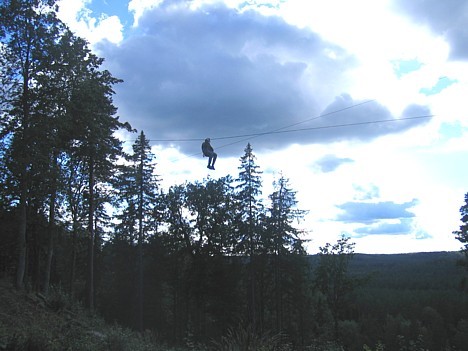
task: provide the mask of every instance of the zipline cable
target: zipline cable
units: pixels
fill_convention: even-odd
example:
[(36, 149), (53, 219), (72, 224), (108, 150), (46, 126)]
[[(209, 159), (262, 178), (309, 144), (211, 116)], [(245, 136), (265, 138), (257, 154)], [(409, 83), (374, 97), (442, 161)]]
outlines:
[[(233, 142), (216, 147), (216, 149), (220, 149), (242, 142), (267, 135), (289, 133), (325, 129), (356, 126), (382, 123), (395, 122), (410, 120), (430, 118), (434, 117), (434, 115), (427, 115), (407, 117), (396, 119), (389, 119), (358, 122), (321, 126), (293, 129), (288, 129), (301, 124), (302, 124), (324, 117), (335, 114), (375, 101), (376, 100), (366, 100), (366, 101), (348, 106), (341, 109), (335, 110), (282, 127), (269, 131), (265, 132), (245, 134), (229, 136), (214, 137), (210, 138), (212, 140), (243, 139), (234, 141)], [(201, 138), (191, 138), (189, 139), (148, 139), (148, 141), (155, 142), (198, 142), (202, 140)], [(174, 161), (178, 161), (197, 156), (201, 153), (198, 152)]]
[[(279, 131), (299, 125), (308, 122), (324, 117), (338, 113), (350, 109), (369, 103), (376, 100), (368, 100), (363, 102), (348, 106), (341, 109), (336, 110), (332, 111), (301, 121), (270, 131), (266, 132), (250, 134), (229, 136), (214, 137), (210, 137), (211, 140), (215, 140), (232, 139), (248, 137), (253, 136), (261, 136), (276, 133)], [(188, 138), (186, 139), (148, 139), (148, 141), (157, 142), (189, 142), (200, 141), (204, 138)]]
[[(224, 145), (219, 146), (215, 149), (221, 149), (231, 145), (269, 134), (279, 134), (306, 131), (326, 129), (346, 127), (366, 125), (384, 123), (404, 121), (420, 119), (432, 118), (436, 115), (422, 115), (418, 116), (407, 117), (396, 119), (388, 119), (369, 121), (358, 122), (341, 124), (321, 126), (312, 127), (295, 129), (287, 130), (279, 130), (267, 132), (259, 133), (255, 133), (242, 135), (236, 137), (245, 137), (244, 139), (235, 141)], [(175, 161), (196, 156), (200, 154), (200, 151), (184, 158)]]
[[(243, 138), (245, 139), (235, 141), (224, 145), (219, 146), (215, 149), (220, 149), (242, 142), (265, 135), (276, 133), (281, 133), (279, 132), (283, 130), (301, 124), (318, 119), (319, 118), (331, 115), (350, 109), (369, 103), (375, 101), (375, 99), (367, 100), (360, 103), (355, 104), (336, 110), (332, 111), (298, 122), (270, 131), (271, 132), (256, 133), (248, 135), (229, 136), (223, 137), (215, 137), (210, 139), (214, 140), (231, 139)], [(171, 140), (157, 139), (151, 139), (148, 141), (159, 142), (168, 142), (195, 141), (199, 141), (202, 139), (175, 139)], [(194, 157), (199, 155), (199, 152), (198, 152), (177, 160), (175, 161), (179, 161), (188, 158)]]
[(345, 127), (364, 125), (402, 121), (420, 119), (432, 118), (436, 115), (421, 115), (423, 116), (403, 117), (405, 118), (379, 120), (358, 122), (342, 124), (312, 127), (296, 129), (288, 130), (280, 130), (261, 133), (246, 134), (242, 137), (249, 137), (249, 138), (224, 145), (216, 148), (219, 149), (243, 141), (249, 140), (253, 137), (257, 137), (269, 134), (278, 134), (295, 132), (315, 130), (336, 128)]
[[(324, 117), (331, 115), (350, 109), (375, 101), (376, 100), (368, 100), (363, 102), (348, 106), (344, 108), (326, 113), (301, 121), (294, 123), (293, 124), (276, 129), (269, 132), (250, 134), (245, 135), (241, 136), (236, 136), (238, 137), (257, 136), (261, 136), (271, 134), (275, 134), (279, 133), (285, 129), (286, 129), (308, 122)], [(213, 140), (229, 139), (236, 138), (234, 137), (220, 137), (216, 138), (213, 138)], [(289, 131), (285, 131), (283, 132), (287, 132)], [(290, 130), (293, 131), (295, 130)]]

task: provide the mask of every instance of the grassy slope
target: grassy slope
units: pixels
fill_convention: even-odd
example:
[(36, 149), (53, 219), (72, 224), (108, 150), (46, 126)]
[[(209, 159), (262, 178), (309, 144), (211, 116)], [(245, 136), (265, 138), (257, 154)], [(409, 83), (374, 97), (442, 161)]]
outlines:
[(150, 335), (139, 335), (119, 327), (106, 325), (102, 320), (91, 315), (75, 303), (71, 303), (64, 295), (55, 292), (47, 299), (38, 294), (20, 292), (16, 291), (10, 283), (4, 280), (0, 280), (0, 350), (84, 350), (166, 350), (166, 348), (158, 348)]

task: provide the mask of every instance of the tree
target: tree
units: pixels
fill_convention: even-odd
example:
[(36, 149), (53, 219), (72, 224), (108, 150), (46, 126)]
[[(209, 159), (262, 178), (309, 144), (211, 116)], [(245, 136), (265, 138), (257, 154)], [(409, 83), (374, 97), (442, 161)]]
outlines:
[(164, 208), (163, 219), (167, 225), (167, 229), (162, 234), (168, 254), (177, 254), (181, 253), (190, 255), (194, 255), (194, 251), (192, 239), (194, 230), (187, 215), (187, 185), (173, 185), (168, 189), (167, 193), (164, 194), (162, 199)]
[(189, 318), (188, 306), (190, 299), (189, 292), (190, 286), (189, 281), (192, 279), (191, 268), (195, 252), (192, 240), (194, 230), (188, 215), (187, 204), (187, 184), (183, 185), (172, 185), (165, 194), (162, 194), (163, 220), (166, 224), (160, 234), (161, 243), (166, 264), (163, 269), (168, 277), (168, 284), (170, 288), (170, 294), (168, 297), (170, 304), (171, 317), (169, 323), (172, 327), (171, 334), (175, 340), (181, 340), (185, 334)]
[(306, 251), (303, 245), (303, 241), (300, 237), (301, 231), (293, 226), (293, 221), (300, 221), (304, 216), (306, 211), (297, 209), (296, 193), (289, 188), (289, 181), (282, 174), (278, 181), (274, 181), (274, 191), (269, 197), (271, 204), (268, 210), (268, 214), (266, 222), (266, 228), (262, 240), (262, 245), (266, 253), (273, 255), (274, 278), (274, 286), (276, 325), (277, 332), (282, 332), (283, 314), (284, 310), (283, 306), (285, 278), (287, 275), (285, 265), (286, 261), (284, 257), (290, 254), (305, 255)]
[[(43, 132), (49, 130), (47, 116), (51, 116), (54, 107), (49, 102), (55, 100), (45, 94), (44, 77), (54, 77), (55, 66), (43, 57), (48, 55), (55, 58), (54, 54), (57, 42), (65, 28), (61, 22), (56, 18), (53, 8), (55, 1), (30, 0), (32, 1), (6, 0), (0, 7), (1, 73), (3, 94), (1, 104), (5, 109), (2, 115), (1, 137), (8, 139), (9, 155), (11, 162), (9, 166), (16, 187), (15, 191), (18, 199), (18, 258), (16, 280), (16, 287), (23, 288), (26, 265), (26, 251), (27, 207), (31, 192), (31, 182), (35, 171), (44, 165), (45, 155), (39, 152), (44, 151)], [(53, 190), (50, 199), (50, 228), (53, 228), (55, 195)]]
[[(60, 179), (64, 174), (63, 166), (71, 159), (88, 155), (86, 170), (93, 185), (88, 190), (89, 198), (93, 199), (95, 188), (94, 184), (95, 166), (112, 163), (112, 147), (116, 150), (120, 147), (116, 139), (109, 136), (116, 130), (125, 126), (112, 116), (115, 112), (112, 102), (112, 85), (118, 82), (109, 72), (98, 70), (103, 61), (90, 52), (85, 41), (74, 36), (56, 16), (55, 0), (9, 0), (0, 5), (1, 72), (3, 96), (0, 102), (5, 109), (2, 115), (1, 135), (3, 143), (8, 149), (3, 155), (7, 167), (12, 198), (17, 199), (18, 215), (18, 258), (16, 284), (20, 289), (24, 282), (26, 263), (26, 233), (29, 215), (48, 217), (47, 233), (47, 253), (44, 268), (42, 286), (44, 293), (48, 291), (54, 246), (54, 234), (56, 227), (57, 199), (66, 192)], [(94, 225), (93, 212), (93, 201), (87, 201), (90, 205), (88, 228), (91, 232)], [(106, 134), (105, 128), (110, 128), (110, 134)], [(33, 213), (27, 208), (35, 208)], [(95, 139), (90, 141), (90, 134)]]
[(147, 235), (156, 231), (157, 224), (152, 223), (152, 219), (157, 202), (158, 184), (159, 180), (154, 173), (155, 166), (153, 162), (154, 156), (151, 151), (149, 142), (142, 130), (137, 139), (133, 145), (133, 154), (127, 157), (128, 164), (121, 165), (116, 188), (121, 191), (118, 200), (122, 205), (122, 213), (116, 217), (121, 221), (118, 227), (120, 232), (130, 238), (131, 242), (136, 238), (137, 244), (137, 248), (138, 296), (137, 301), (138, 327), (141, 332), (143, 329), (143, 280), (144, 275), (143, 260), (143, 244)]
[[(227, 259), (224, 255), (230, 255), (235, 246), (234, 228), (235, 204), (233, 197), (232, 178), (228, 176), (217, 179), (206, 179), (187, 184), (185, 188), (185, 204), (186, 216), (189, 220), (191, 228), (192, 255), (190, 257), (190, 273), (188, 277), (188, 284), (191, 304), (190, 309), (190, 318), (193, 322), (193, 331), (199, 335), (206, 335), (207, 331), (212, 331), (216, 328), (222, 328), (222, 321), (226, 320), (225, 312), (229, 304), (224, 302), (225, 311), (220, 313), (223, 296), (226, 297), (226, 291), (219, 285), (232, 286), (231, 282), (226, 282), (234, 275), (226, 273), (232, 261)], [(231, 289), (230, 294), (234, 293), (236, 289)]]
[(319, 263), (315, 273), (315, 283), (317, 288), (324, 296), (333, 318), (334, 326), (333, 325), (335, 337), (338, 337), (338, 323), (346, 308), (347, 297), (354, 288), (355, 282), (348, 274), (348, 270), (349, 264), (354, 254), (354, 243), (350, 242), (350, 238), (342, 235), (335, 245), (328, 243), (323, 247), (320, 247), (319, 258)]
[(47, 252), (42, 284), (42, 292), (47, 296), (49, 288), (54, 250), (54, 240), (56, 228), (57, 199), (62, 198), (65, 192), (63, 179), (64, 175), (63, 166), (67, 157), (66, 152), (69, 135), (66, 130), (66, 113), (70, 95), (73, 88), (72, 83), (76, 77), (77, 69), (81, 64), (76, 61), (77, 51), (77, 45), (81, 40), (75, 37), (69, 30), (63, 29), (54, 44), (49, 46), (48, 51), (40, 52), (40, 61), (49, 63), (53, 69), (49, 72), (38, 76), (36, 84), (40, 89), (39, 109), (43, 115), (42, 119), (36, 129), (35, 135), (37, 140), (35, 147), (36, 158), (42, 161), (43, 169), (39, 177), (38, 184), (44, 184), (48, 202)]
[(208, 256), (213, 255), (219, 256), (232, 253), (234, 249), (236, 242), (234, 235), (234, 224), (235, 206), (233, 197), (232, 178), (228, 176), (220, 178), (216, 180), (211, 179), (207, 179), (202, 182), (196, 182), (188, 184), (186, 188), (187, 202), (186, 206), (192, 218), (193, 230), (194, 253)]
[(263, 206), (260, 198), (262, 191), (261, 171), (255, 161), (256, 158), (249, 142), (245, 149), (244, 155), (240, 158), (241, 164), (238, 168), (240, 170), (238, 178), (236, 179), (237, 185), (235, 188), (236, 192), (236, 199), (238, 203), (238, 212), (236, 220), (238, 227), (238, 239), (237, 252), (248, 255), (250, 259), (249, 266), (250, 288), (249, 298), (250, 306), (250, 322), (255, 331), (257, 321), (255, 275), (255, 256), (258, 251), (258, 245), (260, 241), (260, 229), (259, 220), (263, 214)]
[(90, 310), (94, 309), (94, 300), (95, 286), (94, 274), (95, 232), (94, 228), (95, 222), (96, 200), (97, 196), (96, 192), (99, 184), (108, 184), (116, 164), (116, 160), (121, 156), (122, 148), (122, 142), (115, 137), (115, 132), (120, 129), (132, 130), (129, 124), (120, 122), (118, 117), (114, 117), (116, 110), (113, 104), (112, 97), (114, 93), (112, 86), (122, 81), (113, 77), (107, 70), (101, 71), (100, 66), (103, 60), (88, 52), (85, 69), (81, 77), (77, 77), (77, 81), (74, 86), (67, 111), (67, 116), (69, 120), (69, 129), (74, 132), (70, 137), (69, 151), (72, 155), (84, 161), (84, 170), (87, 176), (88, 234), (88, 254), (87, 303)]
[(462, 225), (460, 225), (460, 229), (457, 231), (452, 232), (456, 237), (456, 238), (462, 245), (461, 251), (464, 253), (465, 259), (462, 263), (464, 265), (468, 268), (468, 193), (466, 193), (464, 198), (465, 204), (460, 208), (461, 218)]
[(281, 175), (279, 179), (273, 183), (274, 189), (273, 193), (269, 195), (271, 204), (268, 210), (267, 231), (264, 246), (269, 247), (272, 253), (278, 255), (291, 253), (300, 254), (305, 254), (306, 252), (303, 245), (305, 241), (300, 237), (303, 232), (293, 226), (293, 222), (302, 220), (307, 212), (303, 210), (297, 209), (296, 192), (289, 188), (289, 179)]
[(97, 71), (102, 60), (91, 54), (86, 41), (76, 36), (68, 30), (63, 30), (55, 45), (51, 47), (49, 51), (41, 53), (41, 61), (48, 62), (55, 68), (47, 75), (43, 74), (37, 79), (37, 83), (41, 88), (42, 101), (46, 101), (43, 109), (50, 112), (46, 127), (39, 130), (45, 131), (40, 139), (43, 145), (43, 149), (51, 155), (45, 160), (49, 165), (50, 170), (44, 179), (49, 179), (46, 183), (50, 195), (47, 264), (45, 269), (43, 286), (45, 292), (47, 291), (53, 252), (53, 245), (55, 213), (55, 200), (59, 195), (64, 203), (68, 203), (68, 213), (65, 218), (71, 217), (73, 244), (71, 264), (70, 287), (72, 294), (75, 274), (76, 250), (76, 240), (79, 229), (79, 218), (84, 213), (85, 199), (84, 195), (83, 176), (86, 172), (86, 165), (81, 153), (76, 151), (80, 148), (80, 142), (83, 138), (83, 129), (77, 127), (74, 111), (77, 92), (82, 86), (85, 80), (89, 78), (90, 72)]
[(69, 224), (71, 235), (71, 248), (69, 266), (69, 279), (68, 284), (70, 296), (74, 296), (75, 292), (75, 284), (79, 246), (81, 239), (85, 236), (86, 230), (83, 224), (85, 222), (86, 214), (85, 196), (86, 192), (86, 173), (84, 160), (71, 154), (68, 154), (64, 157), (62, 165), (64, 188), (63, 204), (66, 214), (66, 220)]

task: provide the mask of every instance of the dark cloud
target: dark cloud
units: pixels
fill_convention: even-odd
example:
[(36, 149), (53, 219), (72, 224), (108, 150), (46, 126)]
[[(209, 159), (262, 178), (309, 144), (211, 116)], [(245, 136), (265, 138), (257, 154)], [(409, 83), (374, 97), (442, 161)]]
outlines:
[(451, 47), (451, 57), (454, 59), (460, 59), (464, 60), (468, 59), (468, 47), (466, 44), (468, 41), (468, 32), (467, 28), (468, 18), (468, 2), (461, 0), (446, 0), (442, 1), (438, 0), (395, 0), (395, 6), (400, 10), (407, 14), (412, 20), (429, 26), (435, 33), (445, 36)]
[[(339, 96), (323, 110), (327, 99), (342, 93), (339, 88), (347, 70), (354, 66), (354, 59), (337, 46), (326, 42), (310, 30), (297, 28), (276, 17), (266, 17), (252, 11), (239, 12), (219, 4), (202, 7), (195, 11), (177, 1), (166, 2), (142, 16), (137, 28), (121, 44), (102, 43), (99, 49), (100, 55), (106, 58), (106, 66), (115, 76), (125, 81), (116, 87), (115, 102), (122, 120), (129, 121), (133, 127), (144, 132), (151, 139), (173, 139), (183, 152), (191, 154), (199, 151), (199, 145), (205, 137), (212, 137), (214, 149), (223, 148), (223, 155), (240, 156), (247, 142), (251, 142), (255, 150), (281, 148), (293, 143), (323, 143), (348, 139), (367, 140), (389, 133), (396, 133), (421, 124), (420, 120), (328, 128), (337, 125), (393, 118), (387, 109), (376, 102), (348, 108), (363, 101), (355, 101), (348, 95)], [(427, 113), (423, 107), (415, 108), (414, 114)], [(261, 136), (242, 137), (244, 134), (268, 133)], [(196, 139), (196, 142), (182, 142), (181, 139)], [(240, 136), (232, 139), (222, 139), (226, 136)], [(318, 118), (323, 112), (329, 115)]]
[(402, 132), (425, 123), (429, 120), (422, 118), (408, 119), (407, 118), (430, 116), (430, 111), (426, 106), (414, 105), (408, 106), (399, 118), (393, 117), (388, 109), (377, 102), (373, 101), (367, 103), (362, 101), (354, 101), (348, 94), (343, 94), (335, 99), (335, 101), (326, 108), (323, 113), (324, 117), (314, 121), (315, 127), (323, 129), (317, 129), (314, 135), (316, 141), (324, 142), (348, 140), (363, 140), (367, 141), (383, 135)]
[(326, 173), (331, 172), (335, 170), (340, 166), (346, 163), (350, 163), (354, 162), (352, 159), (348, 158), (340, 158), (334, 155), (326, 155), (316, 162), (316, 166), (318, 167), (320, 171)]
[(342, 221), (348, 223), (362, 223), (369, 224), (376, 223), (380, 220), (387, 219), (394, 219), (411, 218), (415, 215), (407, 210), (417, 205), (417, 200), (412, 200), (412, 201), (399, 204), (391, 201), (381, 202), (349, 202), (336, 206), (344, 212), (339, 214), (336, 219), (338, 221)]

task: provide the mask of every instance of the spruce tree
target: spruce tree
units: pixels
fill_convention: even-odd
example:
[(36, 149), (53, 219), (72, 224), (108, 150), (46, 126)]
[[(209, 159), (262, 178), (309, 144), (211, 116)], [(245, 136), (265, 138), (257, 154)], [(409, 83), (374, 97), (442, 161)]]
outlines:
[(136, 242), (137, 246), (137, 298), (137, 324), (140, 331), (143, 331), (143, 281), (144, 277), (143, 256), (143, 244), (148, 235), (155, 234), (157, 227), (157, 219), (153, 218), (158, 200), (159, 180), (155, 172), (154, 155), (151, 151), (148, 139), (142, 131), (133, 145), (133, 154), (127, 156), (128, 162), (120, 167), (120, 171), (115, 185), (120, 196), (116, 199), (120, 203), (121, 211), (117, 216), (120, 221), (117, 227), (117, 231), (116, 235), (125, 235), (131, 242)]
[(292, 191), (289, 186), (289, 180), (282, 175), (278, 180), (274, 182), (274, 191), (269, 197), (271, 203), (268, 212), (266, 223), (266, 229), (262, 238), (263, 245), (267, 253), (273, 256), (273, 269), (275, 305), (276, 329), (279, 333), (283, 331), (283, 322), (285, 287), (288, 276), (287, 272), (288, 256), (292, 254), (300, 255), (304, 255), (306, 251), (303, 245), (304, 241), (301, 237), (302, 231), (294, 227), (293, 222), (302, 220), (306, 212), (297, 208), (296, 192)]
[(256, 157), (249, 142), (244, 151), (244, 155), (240, 158), (239, 175), (236, 180), (237, 184), (235, 188), (237, 205), (238, 206), (236, 222), (238, 227), (237, 232), (238, 241), (237, 248), (237, 253), (249, 255), (249, 294), (249, 320), (254, 331), (256, 330), (258, 322), (257, 312), (256, 271), (256, 262), (255, 257), (259, 251), (261, 225), (260, 221), (264, 213), (264, 208), (261, 200), (262, 188), (262, 183), (260, 167), (255, 162)]

